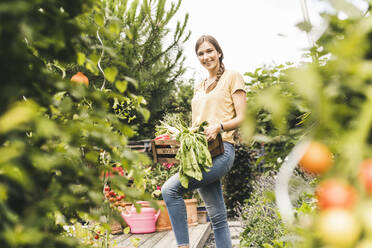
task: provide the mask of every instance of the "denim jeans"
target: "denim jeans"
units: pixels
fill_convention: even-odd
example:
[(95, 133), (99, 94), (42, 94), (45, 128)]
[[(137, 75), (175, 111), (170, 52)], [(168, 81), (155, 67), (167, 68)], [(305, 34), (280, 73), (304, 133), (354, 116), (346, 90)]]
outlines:
[(228, 225), (225, 204), (224, 202), (220, 180), (232, 167), (235, 155), (234, 145), (224, 141), (224, 153), (212, 159), (213, 166), (209, 172), (203, 172), (203, 179), (200, 181), (190, 177), (188, 189), (185, 189), (180, 183), (178, 173), (169, 178), (162, 187), (162, 195), (167, 207), (169, 215), (176, 239), (178, 246), (189, 244), (189, 235), (188, 231), (186, 207), (183, 198), (184, 193), (197, 189), (206, 206), (211, 221), (217, 248), (232, 248), (230, 233)]

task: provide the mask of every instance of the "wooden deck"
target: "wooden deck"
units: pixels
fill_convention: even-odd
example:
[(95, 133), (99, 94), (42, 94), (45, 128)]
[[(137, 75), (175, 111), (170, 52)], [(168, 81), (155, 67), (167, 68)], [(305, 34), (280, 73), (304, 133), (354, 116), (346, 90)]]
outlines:
[[(111, 240), (112, 248), (133, 248), (137, 247), (142, 248), (162, 248), (166, 247), (169, 248), (173, 248), (177, 247), (176, 242), (173, 231), (158, 232), (147, 234), (127, 234), (117, 235)], [(203, 248), (205, 243), (208, 238), (211, 231), (211, 226), (209, 222), (205, 224), (199, 224), (193, 227), (189, 227), (190, 248)], [(134, 246), (137, 242), (138, 246)]]

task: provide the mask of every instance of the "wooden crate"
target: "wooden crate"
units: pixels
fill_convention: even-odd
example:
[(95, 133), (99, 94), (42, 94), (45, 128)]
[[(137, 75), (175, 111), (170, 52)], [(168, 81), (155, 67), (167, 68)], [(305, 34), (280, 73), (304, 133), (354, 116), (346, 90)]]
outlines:
[[(179, 160), (175, 158), (177, 152), (180, 146), (180, 145), (179, 141), (175, 140), (153, 140), (152, 143), (152, 147), (153, 159), (155, 163), (173, 163), (178, 164)], [(223, 154), (224, 150), (222, 138), (220, 134), (218, 134), (215, 140), (209, 142), (208, 145), (208, 150), (210, 151), (212, 158), (217, 156)]]
[(132, 150), (134, 150), (140, 152), (151, 153), (152, 146), (151, 142), (153, 141), (151, 139), (147, 139), (145, 140), (133, 141), (129, 141), (128, 143), (128, 147)]

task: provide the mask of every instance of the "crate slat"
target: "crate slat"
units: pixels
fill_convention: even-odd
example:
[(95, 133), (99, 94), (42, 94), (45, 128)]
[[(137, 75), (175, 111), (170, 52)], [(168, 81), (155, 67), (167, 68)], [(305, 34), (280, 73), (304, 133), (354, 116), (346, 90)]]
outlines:
[(161, 145), (172, 145), (178, 147), (180, 146), (180, 143), (176, 140), (154, 140), (156, 146)]
[(179, 148), (156, 148), (156, 152), (158, 155), (163, 154), (176, 154), (178, 152)]
[[(154, 162), (163, 163), (174, 163), (178, 164), (179, 160), (175, 159), (175, 156), (179, 148), (180, 144), (177, 140), (153, 140), (152, 143), (153, 158)], [(218, 156), (224, 152), (224, 150), (222, 138), (220, 134), (219, 133), (215, 140), (212, 141), (208, 143), (208, 149), (210, 152), (212, 157)]]
[(157, 160), (158, 163), (171, 163), (178, 164), (179, 162), (179, 160), (175, 158), (168, 158), (162, 157), (158, 157)]

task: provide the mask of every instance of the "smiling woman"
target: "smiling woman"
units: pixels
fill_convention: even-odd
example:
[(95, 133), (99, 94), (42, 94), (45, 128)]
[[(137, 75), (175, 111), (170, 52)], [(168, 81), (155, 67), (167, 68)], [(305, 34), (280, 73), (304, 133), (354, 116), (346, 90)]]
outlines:
[(223, 53), (221, 48), (214, 36), (204, 35), (197, 40), (195, 47), (195, 51), (200, 64), (209, 72), (209, 77), (202, 81), (195, 87), (194, 94), (192, 101), (192, 126), (195, 127), (206, 121), (210, 124), (205, 130), (205, 134), (208, 141), (214, 140), (219, 133), (221, 133), (224, 147), (224, 153), (213, 158), (212, 162), (213, 166), (208, 172), (203, 171), (201, 181), (190, 177), (188, 188), (184, 188), (180, 181), (180, 176), (178, 173), (171, 177), (162, 187), (162, 195), (167, 207), (171, 222), (176, 238), (179, 247), (189, 247), (189, 239), (186, 218), (186, 211), (184, 202), (182, 196), (187, 192), (197, 189), (204, 202), (212, 223), (217, 248), (228, 248), (232, 247), (225, 205), (222, 194), (222, 190), (220, 180), (232, 167), (235, 156), (233, 133), (243, 120), (245, 109), (245, 100), (244, 81), (242, 77), (239, 73), (225, 69), (223, 62)]

